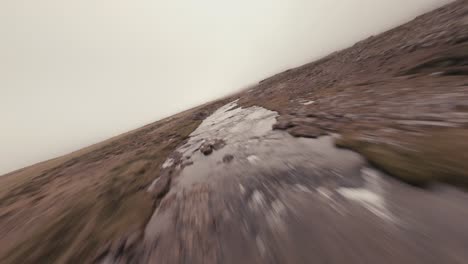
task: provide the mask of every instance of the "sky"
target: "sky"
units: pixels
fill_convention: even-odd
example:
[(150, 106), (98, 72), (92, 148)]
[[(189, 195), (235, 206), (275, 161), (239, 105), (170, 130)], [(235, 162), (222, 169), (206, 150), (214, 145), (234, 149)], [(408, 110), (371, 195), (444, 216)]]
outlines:
[(447, 0), (230, 0), (0, 0), (0, 175), (22, 167), (67, 153), (236, 91), (286, 69), (299, 66), (412, 19), (416, 16), (449, 2)]

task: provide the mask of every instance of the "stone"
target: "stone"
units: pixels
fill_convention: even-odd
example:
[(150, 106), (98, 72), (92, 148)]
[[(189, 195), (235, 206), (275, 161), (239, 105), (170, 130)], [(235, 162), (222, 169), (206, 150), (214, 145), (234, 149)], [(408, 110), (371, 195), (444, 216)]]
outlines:
[(165, 169), (167, 170), (163, 170), (159, 178), (156, 179), (153, 183), (148, 190), (148, 191), (154, 198), (159, 199), (163, 197), (169, 190), (171, 180), (171, 176), (172, 170)]
[(215, 139), (213, 143), (212, 142), (212, 147), (214, 150), (218, 150), (224, 147), (225, 145), (225, 141), (221, 139)]
[(282, 115), (277, 118), (277, 122), (272, 126), (272, 129), (277, 130), (285, 130), (294, 126), (295, 126), (291, 121), (294, 117), (295, 116), (287, 115)]
[(204, 154), (205, 155), (210, 155), (213, 151), (213, 147), (212, 145), (208, 143), (204, 143), (200, 148), (200, 152)]
[(293, 118), (291, 121), (294, 127), (295, 126), (314, 126), (317, 121), (317, 118), (303, 117), (299, 118)]
[(234, 156), (230, 154), (226, 154), (223, 158), (223, 162), (226, 163), (230, 163), (234, 158)]
[(189, 166), (193, 165), (195, 163), (191, 160), (187, 160), (183, 161), (181, 165), (183, 168)]
[(213, 139), (215, 140), (208, 141), (202, 144), (200, 148), (200, 152), (201, 152), (205, 155), (210, 155), (213, 151), (214, 150), (218, 150), (222, 148), (226, 145), (224, 140), (220, 139)]
[(295, 137), (315, 138), (319, 137), (326, 134), (324, 131), (316, 127), (308, 126), (296, 126), (298, 127), (294, 127), (288, 130), (288, 133)]
[(274, 124), (272, 128), (275, 130), (285, 130), (289, 128), (291, 128), (295, 126), (291, 121), (285, 120), (281, 120), (283, 121), (278, 121), (278, 122)]

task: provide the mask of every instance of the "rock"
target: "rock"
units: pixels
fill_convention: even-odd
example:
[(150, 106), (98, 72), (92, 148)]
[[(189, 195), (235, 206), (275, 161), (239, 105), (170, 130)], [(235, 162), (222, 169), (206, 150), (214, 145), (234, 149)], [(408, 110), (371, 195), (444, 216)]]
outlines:
[(316, 124), (316, 125), (319, 129), (327, 131), (331, 131), (335, 132), (339, 129), (336, 128), (340, 125), (339, 124), (338, 122), (322, 121)]
[(204, 154), (205, 155), (210, 155), (213, 151), (213, 146), (211, 144), (207, 143), (203, 143), (201, 147), (200, 148), (200, 152)]
[(299, 118), (293, 118), (291, 121), (294, 127), (295, 126), (314, 126), (317, 121), (317, 119), (315, 118), (306, 117), (303, 117)]
[(225, 145), (225, 141), (221, 139), (215, 139), (213, 143), (212, 142), (212, 147), (214, 150), (218, 150), (224, 147)]
[(210, 155), (213, 151), (214, 150), (218, 150), (224, 147), (225, 145), (225, 141), (221, 139), (214, 139), (214, 140), (207, 142), (203, 143), (200, 148), (200, 152), (201, 152), (205, 155)]
[(163, 197), (169, 190), (171, 180), (171, 176), (172, 170), (171, 170), (165, 169), (167, 170), (163, 170), (159, 178), (155, 180), (156, 182), (151, 187), (148, 191), (151, 193), (154, 198), (159, 199)]
[(277, 121), (272, 127), (272, 129), (277, 130), (285, 130), (294, 126), (295, 126), (291, 121), (294, 117), (295, 116), (287, 115), (282, 115), (278, 117), (277, 116)]
[(234, 156), (230, 154), (226, 154), (223, 158), (223, 162), (226, 163), (230, 163), (234, 158)]
[(298, 127), (294, 127), (288, 130), (289, 134), (290, 134), (295, 137), (315, 138), (320, 137), (318, 136), (326, 135), (326, 133), (322, 130), (316, 127), (308, 126), (296, 126)]
[(273, 129), (276, 130), (285, 130), (289, 128), (291, 128), (295, 126), (292, 122), (287, 120), (282, 120), (284, 121), (279, 121), (272, 126)]
[(182, 168), (193, 165), (195, 163), (191, 160), (187, 160), (183, 161), (181, 165), (182, 167)]

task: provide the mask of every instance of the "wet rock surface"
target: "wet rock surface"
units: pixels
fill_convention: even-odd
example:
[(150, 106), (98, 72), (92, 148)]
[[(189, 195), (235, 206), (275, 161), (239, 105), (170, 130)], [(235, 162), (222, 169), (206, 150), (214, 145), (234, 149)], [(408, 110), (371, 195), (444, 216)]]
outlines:
[[(398, 182), (372, 167), (359, 155), (349, 150), (339, 149), (334, 146), (335, 135), (318, 137), (317, 139), (295, 138), (285, 131), (271, 129), (277, 118), (277, 113), (259, 107), (241, 108), (234, 102), (220, 108), (194, 131), (186, 144), (178, 148), (179, 156), (188, 157), (194, 164), (189, 167), (180, 167), (174, 163), (170, 190), (164, 197), (146, 227), (143, 240), (138, 249), (138, 262), (149, 263), (164, 260), (168, 263), (281, 263), (456, 263), (468, 257), (465, 247), (468, 242), (468, 226), (465, 220), (468, 215), (468, 209), (465, 205), (468, 195), (453, 188), (445, 187), (429, 192)], [(208, 156), (194, 150), (211, 137), (225, 140), (225, 146)], [(236, 153), (236, 159), (229, 153)]]

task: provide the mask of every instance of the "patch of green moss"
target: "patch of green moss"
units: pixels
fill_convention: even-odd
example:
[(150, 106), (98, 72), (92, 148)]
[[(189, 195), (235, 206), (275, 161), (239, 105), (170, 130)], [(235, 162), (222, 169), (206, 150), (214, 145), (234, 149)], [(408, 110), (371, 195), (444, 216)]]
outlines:
[(358, 135), (346, 135), (342, 138), (335, 141), (337, 146), (351, 149), (361, 154), (368, 159), (370, 163), (397, 178), (412, 185), (425, 186), (435, 182), (442, 182), (465, 188), (468, 188), (468, 131), (463, 129), (443, 129), (445, 130), (429, 131), (423, 136), (406, 136), (397, 140), (406, 146), (400, 147), (383, 143), (377, 143), (365, 142), (359, 139)]

